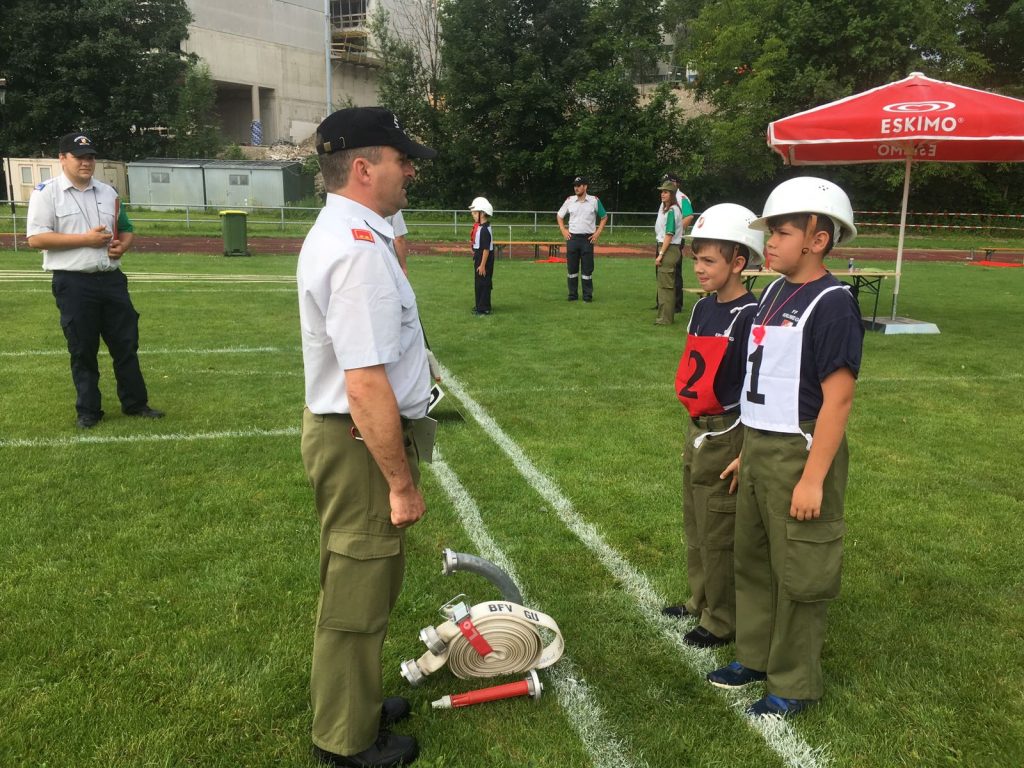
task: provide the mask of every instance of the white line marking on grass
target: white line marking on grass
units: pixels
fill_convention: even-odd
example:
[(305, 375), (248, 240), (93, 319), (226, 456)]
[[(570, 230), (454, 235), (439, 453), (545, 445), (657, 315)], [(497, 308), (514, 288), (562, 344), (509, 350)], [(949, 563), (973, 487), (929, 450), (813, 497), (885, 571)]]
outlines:
[[(625, 558), (606, 542), (596, 527), (579, 516), (572, 504), (555, 483), (537, 468), (518, 445), (468, 393), (459, 380), (441, 364), (442, 379), (446, 390), (462, 402), (488, 435), (509, 457), (520, 473), (541, 497), (551, 505), (562, 521), (597, 557), (611, 575), (633, 596), (646, 620), (656, 628), (664, 639), (674, 645), (687, 664), (702, 678), (718, 665), (712, 651), (690, 647), (682, 642), (679, 622), (661, 615), (661, 608), (666, 602), (655, 590), (645, 575), (635, 569)], [(747, 719), (742, 710), (753, 700), (741, 693), (715, 689), (724, 695), (734, 710), (763, 737), (768, 746), (789, 766), (796, 768), (818, 768), (829, 765), (827, 748), (811, 746), (801, 739), (789, 723)]]
[[(858, 378), (858, 384), (898, 383), (971, 384), (981, 381), (1014, 381), (1024, 379), (1024, 373), (1006, 373), (987, 375), (939, 375), (933, 376), (879, 377), (862, 376)], [(560, 391), (576, 393), (635, 392), (658, 392), (667, 393), (665, 403), (674, 402), (675, 398), (671, 387), (667, 387), (662, 383), (605, 384), (573, 385), (565, 387)], [(503, 386), (490, 389), (493, 394), (508, 396), (537, 393), (550, 393), (550, 388), (535, 386)]]
[(1024, 378), (1024, 374), (1018, 373), (1008, 373), (1006, 374), (980, 375), (948, 375), (893, 377), (858, 377), (857, 384), (892, 383), (919, 383), (923, 382), (944, 384), (953, 382), (966, 384), (970, 384), (980, 381), (994, 381), (1017, 380)]
[[(646, 763), (633, 763), (628, 759), (625, 746), (612, 732), (610, 725), (606, 722), (601, 708), (594, 699), (586, 682), (577, 672), (568, 656), (563, 656), (557, 664), (545, 670), (554, 683), (559, 702), (590, 755), (592, 764), (599, 768), (630, 768), (635, 765), (646, 766)], [(433, 463), (429, 465), (433, 473), (452, 500), (463, 526), (480, 555), (502, 569), (520, 589), (527, 605), (540, 609), (536, 603), (527, 599), (523, 584), (510, 560), (491, 538), (481, 517), (477, 504), (456, 475), (443, 459), (440, 449), (435, 445)]]
[(117, 435), (104, 436), (91, 434), (73, 437), (53, 438), (0, 439), (0, 448), (36, 448), (65, 447), (79, 445), (87, 445), (156, 442), (188, 442), (225, 439), (241, 439), (259, 437), (292, 437), (302, 434), (299, 427), (271, 429), (254, 428), (243, 430), (224, 431), (200, 433), (172, 433)]
[[(147, 294), (218, 294), (234, 287), (232, 286), (212, 285), (200, 288), (173, 287), (157, 287), (153, 285), (132, 285), (131, 294)], [(243, 286), (246, 294), (265, 294), (282, 293), (294, 295), (296, 289), (287, 287), (271, 288), (253, 287), (250, 283)], [(51, 288), (0, 288), (0, 294), (24, 295), (33, 294), (51, 294)]]
[[(221, 348), (173, 348), (139, 349), (139, 355), (177, 355), (181, 354), (204, 355), (237, 354), (294, 353), (301, 352), (299, 347), (290, 348), (272, 347), (223, 347)], [(67, 356), (67, 349), (46, 349), (40, 350), (6, 351), (0, 353), (1, 357)]]
[[(294, 284), (296, 280), (295, 275), (248, 275), (209, 273), (124, 273), (133, 282), (208, 282), (238, 284), (266, 283)], [(50, 280), (52, 277), (50, 272), (15, 270), (0, 271), (0, 282), (21, 282)]]
[(205, 369), (203, 370), (193, 370), (188, 372), (189, 376), (203, 375), (220, 376), (258, 377), (263, 378), (273, 377), (288, 378), (304, 378), (304, 370), (275, 371), (259, 370), (252, 369), (248, 370), (242, 369)]

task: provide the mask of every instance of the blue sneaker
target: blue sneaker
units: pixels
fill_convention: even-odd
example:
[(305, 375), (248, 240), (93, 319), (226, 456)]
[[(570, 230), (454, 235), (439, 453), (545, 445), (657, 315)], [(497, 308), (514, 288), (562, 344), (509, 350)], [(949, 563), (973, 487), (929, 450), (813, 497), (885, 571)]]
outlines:
[(714, 671), (707, 674), (706, 678), (713, 686), (729, 689), (742, 687), (752, 683), (766, 680), (766, 672), (753, 670), (745, 667), (736, 660), (727, 666)]
[(755, 719), (785, 719), (797, 714), (816, 703), (816, 700), (786, 699), (772, 694), (768, 694), (750, 706), (745, 711), (748, 716)]

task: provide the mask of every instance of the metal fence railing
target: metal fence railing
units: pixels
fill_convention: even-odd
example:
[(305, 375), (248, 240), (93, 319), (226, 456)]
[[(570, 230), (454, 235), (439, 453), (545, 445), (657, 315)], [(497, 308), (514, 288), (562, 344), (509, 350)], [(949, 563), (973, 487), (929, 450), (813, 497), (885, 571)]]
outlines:
[[(935, 212), (908, 212), (907, 229), (914, 233), (971, 232), (1009, 237), (1024, 236), (1024, 214)], [(179, 230), (189, 233), (215, 234), (220, 231), (219, 211), (227, 207), (197, 204), (126, 204), (138, 231), (144, 235), (148, 226), (153, 225), (162, 233)], [(523, 240), (560, 239), (554, 210), (502, 210), (496, 212), (491, 224), (497, 239), (512, 241)], [(259, 234), (278, 233), (299, 236), (305, 232), (320, 211), (319, 207), (291, 206), (242, 206), (229, 206), (248, 213), (247, 225), (250, 231)], [(410, 208), (402, 212), (415, 237), (458, 237), (469, 232), (472, 226), (471, 214), (465, 209)], [(628, 239), (641, 238), (648, 232), (653, 237), (654, 211), (610, 211), (606, 233), (622, 232)], [(855, 211), (858, 229), (866, 233), (892, 233), (899, 225), (899, 211)], [(17, 248), (20, 234), (24, 233), (27, 204), (0, 200), (0, 233), (14, 234)]]

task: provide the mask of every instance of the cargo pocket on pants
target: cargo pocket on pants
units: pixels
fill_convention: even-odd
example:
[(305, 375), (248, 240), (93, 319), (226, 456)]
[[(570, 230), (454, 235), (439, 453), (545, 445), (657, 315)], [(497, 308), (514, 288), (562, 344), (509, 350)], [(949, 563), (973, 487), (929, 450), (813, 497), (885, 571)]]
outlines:
[(718, 551), (730, 551), (734, 548), (735, 530), (736, 495), (715, 495), (708, 498), (707, 504), (706, 527), (706, 544), (708, 549)]
[(783, 587), (788, 598), (797, 602), (813, 602), (834, 599), (840, 592), (845, 524), (844, 520), (824, 521), (799, 521), (790, 519), (786, 521), (787, 546)]
[(328, 547), (330, 554), (320, 610), (319, 626), (326, 629), (362, 633), (376, 633), (386, 628), (390, 610), (390, 601), (393, 579), (394, 560), (401, 552), (401, 537), (339, 530), (330, 532)]

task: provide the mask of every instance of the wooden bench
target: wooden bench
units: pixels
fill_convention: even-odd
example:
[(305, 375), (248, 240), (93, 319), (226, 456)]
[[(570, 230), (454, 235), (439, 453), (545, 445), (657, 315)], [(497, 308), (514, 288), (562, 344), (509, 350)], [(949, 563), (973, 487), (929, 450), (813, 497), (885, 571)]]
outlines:
[(541, 257), (541, 249), (546, 248), (547, 258), (554, 258), (559, 256), (561, 250), (564, 245), (564, 241), (511, 241), (499, 242), (495, 241), (494, 244), (496, 258), (501, 259), (507, 248), (508, 257), (512, 258), (514, 247), (533, 247), (533, 259), (538, 261)]

